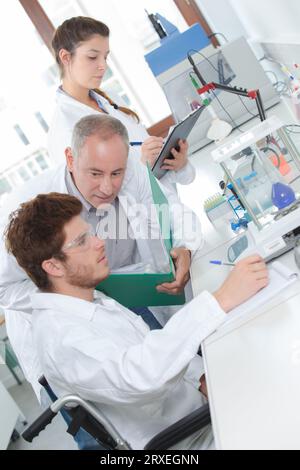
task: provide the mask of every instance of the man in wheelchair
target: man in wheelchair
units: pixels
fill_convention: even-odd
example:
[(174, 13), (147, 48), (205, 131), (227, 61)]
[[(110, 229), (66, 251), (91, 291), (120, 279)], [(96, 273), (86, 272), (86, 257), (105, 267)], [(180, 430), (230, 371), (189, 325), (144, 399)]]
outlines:
[[(213, 294), (204, 291), (175, 314), (161, 330), (150, 330), (140, 317), (110, 298), (94, 290), (95, 286), (109, 275), (109, 270), (103, 241), (95, 236), (86, 222), (81, 218), (82, 204), (77, 198), (65, 194), (52, 193), (41, 195), (22, 205), (12, 214), (5, 234), (7, 249), (39, 288), (39, 292), (32, 295), (33, 315), (33, 334), (41, 367), (51, 387), (58, 397), (74, 393), (98, 406), (134, 449), (141, 449), (155, 434), (199, 407), (207, 400), (199, 390), (199, 381), (203, 371), (202, 359), (197, 353), (201, 342), (226, 320), (226, 313), (253, 295), (268, 283), (267, 267), (259, 256), (252, 256), (237, 263), (222, 286)], [(210, 425), (182, 441), (176, 448), (187, 449), (213, 449), (213, 437)]]

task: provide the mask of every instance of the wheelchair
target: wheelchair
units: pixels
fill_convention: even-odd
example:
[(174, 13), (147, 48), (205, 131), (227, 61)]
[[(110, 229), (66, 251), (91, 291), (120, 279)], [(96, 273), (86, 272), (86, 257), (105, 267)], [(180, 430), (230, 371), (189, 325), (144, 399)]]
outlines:
[[(122, 437), (114, 426), (101, 411), (89, 402), (76, 395), (68, 395), (57, 399), (22, 433), (22, 437), (28, 442), (32, 442), (46, 426), (50, 424), (54, 418), (62, 409), (69, 414), (70, 422), (67, 432), (74, 437), (77, 432), (81, 428), (90, 434), (103, 448), (103, 450), (133, 450), (130, 444)], [(208, 403), (168, 427), (153, 437), (145, 446), (143, 450), (164, 450), (168, 449), (207, 425), (211, 423), (209, 408)], [(39, 381), (45, 389), (51, 392), (51, 389), (44, 376)]]

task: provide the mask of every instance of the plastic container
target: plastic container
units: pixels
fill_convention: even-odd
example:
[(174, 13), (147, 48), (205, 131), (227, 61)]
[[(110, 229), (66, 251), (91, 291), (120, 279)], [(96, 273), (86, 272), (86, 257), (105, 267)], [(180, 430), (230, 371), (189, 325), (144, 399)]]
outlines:
[(213, 223), (217, 220), (221, 218), (229, 221), (232, 217), (234, 213), (233, 212), (231, 207), (227, 201), (225, 196), (223, 196), (219, 193), (216, 193), (204, 201), (204, 209), (207, 216), (211, 223)]
[(272, 185), (268, 178), (263, 176), (264, 175), (258, 176), (254, 170), (253, 172), (243, 178), (243, 183), (246, 190), (246, 194), (247, 200), (252, 209), (255, 214), (262, 213), (268, 209), (273, 206), (272, 199)]

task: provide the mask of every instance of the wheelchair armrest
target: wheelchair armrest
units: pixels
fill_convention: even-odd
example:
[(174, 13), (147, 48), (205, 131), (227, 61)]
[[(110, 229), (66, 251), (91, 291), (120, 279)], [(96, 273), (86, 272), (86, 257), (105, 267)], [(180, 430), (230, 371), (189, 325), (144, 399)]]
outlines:
[(49, 386), (48, 382), (45, 376), (43, 375), (39, 377), (38, 381), (40, 384), (41, 385), (45, 388), (45, 387)]
[(52, 411), (51, 406), (50, 406), (28, 427), (22, 434), (22, 436), (26, 441), (31, 442), (37, 436), (38, 436), (41, 431), (44, 430), (47, 425), (50, 424), (54, 417), (56, 416), (57, 412)]
[[(68, 396), (58, 399), (49, 406), (42, 414), (38, 416), (28, 428), (22, 433), (22, 437), (28, 442), (32, 442), (33, 439), (38, 436), (41, 431), (45, 429), (47, 425), (51, 423), (53, 419), (63, 407), (67, 403), (72, 402), (77, 400), (77, 396), (69, 395)], [(45, 386), (49, 386), (46, 380), (43, 375), (39, 380), (42, 385), (42, 381), (45, 381)]]
[(109, 449), (127, 450), (131, 449), (130, 445), (124, 441), (114, 426), (104, 414), (92, 404), (77, 395), (67, 395), (57, 399), (26, 429), (22, 435), (24, 439), (30, 442), (51, 422), (54, 417), (63, 407), (68, 406), (67, 412), (71, 421), (68, 430), (70, 434), (75, 435), (80, 427), (84, 429), (97, 440), (101, 440), (105, 446)]
[(164, 450), (169, 448), (191, 435), (195, 432), (201, 429), (205, 426), (211, 423), (210, 413), (208, 403), (168, 427), (164, 430), (159, 433), (155, 436), (148, 442), (144, 448), (144, 450)]

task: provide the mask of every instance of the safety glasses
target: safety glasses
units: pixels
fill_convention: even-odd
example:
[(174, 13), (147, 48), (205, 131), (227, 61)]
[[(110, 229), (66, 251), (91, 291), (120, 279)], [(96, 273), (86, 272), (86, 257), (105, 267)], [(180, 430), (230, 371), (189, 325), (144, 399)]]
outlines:
[(81, 250), (85, 250), (89, 248), (90, 248), (90, 246), (91, 238), (95, 236), (95, 233), (91, 225), (89, 223), (89, 227), (88, 230), (78, 236), (73, 240), (62, 247), (62, 251), (69, 251), (72, 249), (76, 248), (80, 248)]

